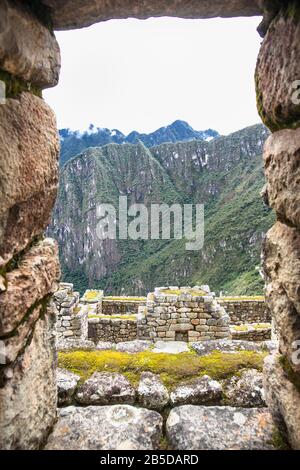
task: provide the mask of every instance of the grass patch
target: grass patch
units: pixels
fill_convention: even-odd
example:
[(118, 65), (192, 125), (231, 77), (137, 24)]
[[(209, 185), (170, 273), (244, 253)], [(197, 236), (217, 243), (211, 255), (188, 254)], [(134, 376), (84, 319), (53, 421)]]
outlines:
[(193, 297), (198, 296), (204, 296), (208, 295), (205, 291), (199, 290), (179, 290), (181, 289), (175, 290), (170, 289), (166, 289), (164, 290), (160, 290), (161, 294), (169, 295), (173, 295), (188, 294), (192, 295)]
[(280, 356), (279, 361), (283, 369), (291, 383), (293, 384), (299, 393), (300, 393), (300, 376), (293, 369), (287, 357), (285, 356)]
[(99, 298), (100, 299), (102, 295), (101, 291), (93, 290), (89, 290), (91, 291), (86, 291), (83, 297), (84, 300), (95, 300)]
[(190, 381), (206, 374), (217, 380), (228, 378), (236, 374), (241, 370), (247, 368), (254, 368), (261, 371), (263, 367), (263, 361), (267, 353), (250, 351), (240, 351), (236, 353), (223, 353), (219, 351), (214, 351), (210, 355), (202, 357), (197, 356), (196, 353), (182, 353), (178, 354), (156, 353), (148, 351), (132, 354), (111, 350), (107, 351), (72, 351), (59, 353), (59, 367), (69, 370), (81, 376), (82, 380), (89, 378), (94, 372), (98, 371), (119, 372), (125, 375), (135, 385), (138, 383), (141, 372), (148, 371), (158, 374), (165, 385), (170, 389), (174, 388), (178, 383)]
[(131, 297), (105, 296), (103, 299), (103, 301), (108, 301), (127, 302), (139, 302), (143, 301), (146, 302), (147, 298), (145, 297)]
[(279, 430), (275, 428), (273, 432), (272, 440), (271, 444), (278, 450), (290, 450), (290, 447), (286, 438)]
[(96, 318), (103, 319), (101, 318), (112, 319), (116, 319), (125, 320), (136, 321), (137, 319), (137, 315), (135, 314), (129, 315), (123, 314), (125, 315), (114, 315), (96, 314), (90, 314), (89, 313), (88, 318)]
[(248, 327), (244, 325), (236, 325), (232, 326), (232, 329), (236, 331), (247, 331), (248, 329)]
[(255, 329), (267, 329), (271, 328), (271, 324), (269, 323), (259, 323), (255, 324), (250, 325)]
[(263, 296), (237, 296), (233, 297), (233, 296), (231, 297), (221, 297), (216, 300), (221, 301), (232, 302), (237, 301), (235, 302), (244, 301), (265, 301), (265, 297)]

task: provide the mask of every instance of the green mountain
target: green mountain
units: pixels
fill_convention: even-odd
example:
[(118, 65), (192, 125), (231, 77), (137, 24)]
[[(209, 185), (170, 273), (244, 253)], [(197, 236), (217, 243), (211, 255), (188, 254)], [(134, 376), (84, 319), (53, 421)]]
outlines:
[[(263, 284), (259, 273), (261, 241), (274, 219), (272, 211), (264, 205), (260, 195), (264, 182), (262, 163), (262, 148), (269, 131), (262, 125), (255, 125), (227, 136), (217, 138), (209, 142), (201, 140), (163, 144), (149, 149), (142, 144), (111, 144), (98, 148), (90, 148), (68, 161), (61, 171), (59, 193), (49, 233), (58, 240), (64, 279), (73, 282), (80, 292), (89, 287), (105, 289), (107, 293), (144, 294), (159, 285), (209, 284), (213, 290), (227, 292), (231, 294), (261, 294)], [(205, 204), (205, 229), (204, 248), (199, 251), (189, 251), (185, 249), (186, 240), (137, 240), (99, 239), (96, 232), (98, 221), (96, 207), (101, 203), (108, 203), (117, 208), (120, 194), (128, 196), (128, 204), (142, 203), (149, 207), (151, 203), (180, 204)]]

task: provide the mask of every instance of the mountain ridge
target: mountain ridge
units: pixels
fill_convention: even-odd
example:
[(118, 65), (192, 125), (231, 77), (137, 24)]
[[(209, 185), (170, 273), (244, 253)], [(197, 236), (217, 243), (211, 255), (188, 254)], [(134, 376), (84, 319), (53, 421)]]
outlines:
[[(59, 192), (49, 233), (59, 241), (63, 278), (73, 282), (80, 292), (89, 287), (103, 288), (109, 293), (144, 294), (158, 285), (210, 284), (213, 289), (226, 291), (232, 294), (252, 294), (261, 293), (263, 285), (259, 272), (261, 242), (274, 219), (272, 211), (261, 201), (260, 191), (264, 184), (262, 157), (262, 149), (269, 132), (263, 125), (255, 125), (209, 142), (200, 140), (162, 144), (149, 149), (143, 143), (118, 145), (114, 144), (88, 149), (68, 162), (61, 170)], [(191, 253), (185, 250), (185, 240), (99, 240), (96, 235), (96, 203), (109, 203), (117, 207), (119, 195), (128, 195), (128, 204), (144, 202), (147, 207), (152, 203), (205, 204), (205, 242), (203, 250)]]
[(72, 131), (67, 128), (59, 130), (61, 147), (60, 158), (60, 164), (63, 165), (72, 157), (91, 147), (100, 147), (112, 143), (121, 144), (128, 143), (135, 144), (139, 141), (143, 142), (146, 147), (150, 147), (164, 143), (171, 142), (195, 140), (210, 140), (220, 136), (218, 132), (212, 129), (208, 129), (203, 131), (195, 131), (187, 122), (180, 120), (176, 120), (172, 124), (160, 128), (150, 133), (140, 133), (136, 131), (130, 132), (127, 136), (116, 129), (100, 128), (90, 124), (89, 128), (86, 132)]

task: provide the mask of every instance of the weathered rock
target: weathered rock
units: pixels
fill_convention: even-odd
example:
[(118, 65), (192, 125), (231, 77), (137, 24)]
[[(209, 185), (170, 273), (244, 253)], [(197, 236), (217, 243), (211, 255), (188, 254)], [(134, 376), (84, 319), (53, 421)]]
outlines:
[(12, 332), (18, 325), (27, 313), (31, 306), (35, 304), (56, 289), (60, 274), (57, 245), (55, 241), (51, 239), (44, 239), (39, 242), (23, 255), (16, 269), (11, 271), (6, 274), (6, 291), (1, 294), (0, 299), (0, 337)]
[(217, 381), (210, 378), (210, 377), (206, 375), (192, 382), (187, 384), (179, 385), (170, 395), (170, 401), (172, 406), (176, 406), (189, 404), (198, 405), (215, 405), (220, 404), (221, 399), (222, 395), (222, 388), (221, 384)]
[[(294, 342), (300, 339), (300, 292), (299, 288), (300, 278), (300, 232), (296, 229), (289, 227), (284, 224), (277, 222), (269, 231), (263, 246), (263, 266), (267, 283), (266, 294), (274, 318), (275, 326), (279, 339), (280, 351), (284, 354), (286, 354), (290, 359), (294, 351)], [(300, 372), (300, 365), (293, 364), (294, 370)]]
[(84, 408), (69, 407), (61, 409), (59, 413), (59, 420), (48, 440), (46, 447), (47, 450), (148, 450), (157, 449), (162, 433), (162, 427), (163, 421), (161, 416), (157, 412), (125, 405), (117, 405), (113, 406), (91, 406)]
[(1, 364), (7, 365), (12, 363), (16, 360), (18, 356), (24, 349), (29, 341), (36, 323), (45, 313), (45, 307), (41, 302), (40, 304), (31, 309), (29, 315), (24, 322), (23, 321), (14, 333), (10, 336), (0, 339), (2, 353), (1, 356)]
[(264, 398), (263, 383), (263, 374), (254, 369), (249, 369), (244, 371), (238, 376), (234, 376), (223, 381), (223, 388), (225, 396), (225, 401), (227, 405), (241, 407), (265, 407), (266, 405)]
[(161, 341), (157, 341), (154, 343), (154, 347), (152, 351), (152, 352), (157, 353), (163, 353), (176, 354), (184, 352), (189, 352), (189, 349), (188, 344), (182, 341), (167, 341), (169, 342)]
[(32, 338), (28, 342), (27, 347), (14, 363), (8, 366), (1, 367), (0, 378), (0, 425), (1, 429), (0, 444), (0, 449), (38, 449), (50, 431), (56, 419), (57, 395), (55, 375), (56, 360), (55, 349), (55, 341), (53, 333), (55, 318), (50, 312), (36, 322)]
[(254, 343), (250, 341), (236, 340), (221, 339), (219, 340), (209, 340), (192, 343), (190, 345), (193, 350), (195, 350), (198, 355), (203, 356), (210, 354), (215, 350), (223, 352), (237, 352), (245, 350), (248, 351), (260, 351), (263, 349), (263, 345), (258, 343)]
[(119, 404), (125, 403), (130, 404), (134, 403), (135, 399), (135, 390), (126, 377), (118, 373), (101, 372), (95, 372), (91, 377), (80, 386), (76, 394), (76, 399), (79, 403), (87, 405), (96, 405)]
[(300, 123), (300, 107), (299, 86), (295, 88), (293, 85), (299, 78), (300, 48), (300, 25), (299, 21), (300, 9), (299, 2), (295, 0), (287, 2), (281, 2), (286, 4), (271, 23), (261, 47), (257, 63), (256, 74), (256, 80), (258, 108), (259, 113), (264, 123), (273, 131), (288, 127), (292, 128), (298, 127)]
[(127, 341), (120, 343), (119, 342), (116, 346), (116, 350), (121, 352), (134, 353), (141, 352), (145, 350), (150, 349), (152, 342), (151, 341), (141, 340), (134, 340), (132, 341)]
[(264, 152), (265, 172), (267, 180), (267, 191), (269, 204), (277, 213), (281, 219), (300, 229), (300, 199), (299, 192), (300, 170), (300, 128), (293, 130), (286, 129), (275, 133), (270, 136), (265, 143)]
[(61, 340), (57, 342), (57, 349), (60, 351), (82, 350), (93, 350), (98, 349), (92, 341), (81, 339), (76, 339), (70, 338), (72, 339), (67, 339)]
[(67, 370), (59, 368), (57, 370), (57, 380), (58, 398), (58, 402), (59, 406), (71, 404), (75, 390), (81, 377)]
[(108, 341), (99, 341), (94, 348), (95, 349), (99, 351), (108, 350), (110, 350), (115, 349), (115, 345), (112, 343)]
[(137, 392), (138, 394), (138, 399), (142, 406), (159, 411), (166, 407), (169, 401), (169, 394), (167, 388), (163, 384), (158, 376), (150, 372), (142, 372)]
[(58, 81), (60, 69), (60, 53), (58, 44), (53, 33), (34, 16), (28, 7), (24, 6), (22, 2), (13, 2), (6, 0), (2, 0), (0, 4), (0, 68), (15, 76), (20, 78), (41, 88), (51, 87), (56, 85)]
[(274, 427), (270, 414), (265, 409), (222, 407), (218, 406), (214, 407), (185, 405), (173, 409), (170, 413), (166, 426), (168, 439), (174, 449), (185, 450), (267, 450), (275, 449), (272, 443)]
[(290, 380), (287, 374), (283, 369), (279, 361), (279, 355), (274, 355), (266, 357), (265, 361), (264, 374), (264, 388), (269, 409), (273, 417), (274, 421), (282, 432), (287, 434), (289, 442), (294, 449), (300, 449), (300, 391)]
[(115, 19), (133, 17), (143, 19), (151, 17), (168, 16), (173, 16), (185, 18), (203, 18), (245, 16), (261, 15), (261, 10), (258, 6), (255, 0), (232, 0), (228, 1), (220, 0), (188, 0), (174, 0), (170, 1), (148, 0), (133, 0), (111, 1), (103, 3), (101, 0), (96, 0), (88, 3), (83, 0), (66, 0), (62, 2), (59, 0), (44, 0), (44, 3), (53, 7), (54, 25), (56, 29), (71, 29), (88, 26), (94, 23), (111, 19)]
[(268, 340), (261, 343), (262, 347), (263, 350), (270, 353), (271, 354), (277, 352), (279, 347), (279, 342), (276, 340)]
[(16, 99), (8, 99), (5, 105), (0, 105), (0, 148), (2, 149), (0, 163), (0, 190), (1, 194), (0, 209), (0, 266), (6, 263), (17, 253), (24, 249), (34, 237), (41, 234), (50, 221), (51, 213), (55, 200), (57, 188), (57, 161), (59, 147), (54, 114), (43, 100), (25, 91)]

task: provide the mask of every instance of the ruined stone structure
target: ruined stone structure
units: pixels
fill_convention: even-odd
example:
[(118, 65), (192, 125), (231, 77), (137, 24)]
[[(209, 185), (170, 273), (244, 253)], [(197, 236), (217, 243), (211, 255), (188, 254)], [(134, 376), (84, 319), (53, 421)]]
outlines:
[(61, 283), (58, 291), (54, 295), (54, 301), (56, 305), (56, 313), (57, 317), (56, 328), (56, 336), (58, 345), (68, 339), (80, 339), (84, 340), (87, 339), (88, 333), (88, 309), (84, 306), (79, 306), (79, 293), (73, 291), (73, 285), (68, 283)]
[[(300, 449), (300, 397), (299, 388), (300, 364), (294, 354), (300, 338), (300, 234), (299, 201), (300, 104), (296, 81), (300, 79), (300, 13), (298, 0), (275, 1), (261, 0), (179, 0), (163, 1), (159, 0), (125, 1), (45, 0), (41, 2), (2, 0), (0, 4), (0, 79), (6, 83), (7, 104), (0, 105), (0, 144), (1, 148), (0, 175), (1, 194), (0, 207), (0, 341), (1, 348), (0, 410), (0, 448), (5, 449), (38, 449), (46, 439), (56, 419), (55, 355), (54, 350), (54, 312), (49, 306), (49, 295), (55, 291), (59, 275), (58, 254), (54, 243), (41, 235), (49, 222), (57, 188), (57, 169), (58, 141), (54, 115), (41, 97), (42, 90), (57, 84), (60, 67), (60, 56), (53, 29), (71, 29), (114, 18), (162, 16), (170, 15), (189, 18), (227, 17), (264, 14), (264, 19), (259, 30), (264, 37), (257, 63), (256, 80), (258, 109), (263, 121), (273, 132), (265, 147), (264, 157), (267, 182), (265, 200), (277, 213), (277, 222), (269, 232), (263, 248), (264, 268), (267, 284), (266, 295), (279, 336), (281, 357), (273, 356), (266, 362), (265, 377), (266, 398), (275, 419), (288, 436), (291, 446)], [(213, 418), (210, 410), (191, 407), (190, 415), (197, 415), (197, 421), (210, 423)], [(104, 416), (102, 409), (98, 411), (99, 424), (105, 420), (117, 423), (117, 411), (107, 410), (114, 415)], [(179, 415), (175, 413), (168, 423), (169, 434), (177, 436), (175, 423), (179, 422)], [(133, 424), (140, 423), (140, 413), (127, 407), (126, 412)], [(180, 448), (198, 448), (199, 442), (186, 440), (175, 444)], [(180, 418), (190, 428), (186, 410), (180, 413)], [(233, 421), (232, 412), (228, 410), (228, 422), (224, 421), (223, 426)], [(149, 308), (164, 308), (149, 300)], [(199, 328), (191, 331), (204, 334)], [(81, 414), (90, 414), (87, 407)], [(220, 410), (215, 415), (216, 420)]]
[(106, 315), (113, 315), (111, 314), (120, 315), (137, 314), (140, 306), (144, 306), (146, 302), (146, 298), (143, 300), (139, 299), (135, 300), (132, 298), (125, 298), (127, 297), (120, 298), (116, 298), (104, 297), (102, 301), (102, 313)]
[(235, 325), (231, 327), (231, 335), (233, 340), (240, 340), (253, 341), (257, 342), (262, 341), (271, 340), (271, 328), (272, 330), (271, 324), (261, 324), (256, 324)]
[(223, 307), (221, 307), (210, 292), (207, 286), (180, 288), (172, 286), (168, 288), (156, 288), (154, 293), (148, 294), (146, 307), (140, 307), (140, 320), (145, 322), (143, 339), (162, 339), (165, 341), (182, 341), (191, 342), (195, 341), (230, 337), (230, 330), (229, 326), (230, 320)]
[(73, 291), (73, 284), (67, 283), (60, 283), (58, 290), (54, 295), (54, 304), (57, 317), (56, 330), (57, 344), (58, 350), (76, 344), (91, 346), (85, 341), (92, 341), (96, 346), (98, 342), (105, 342), (116, 343), (136, 340), (146, 340), (183, 341), (190, 342), (229, 337), (252, 341), (262, 341), (271, 339), (271, 323), (265, 322), (269, 319), (269, 312), (264, 300), (236, 299), (227, 301), (214, 298), (214, 294), (210, 294), (208, 286), (203, 286), (207, 293), (200, 288), (184, 287), (156, 288), (155, 292), (148, 295), (147, 299), (122, 297), (104, 297), (103, 291), (87, 290), (83, 296), (79, 299), (79, 293)]
[(137, 319), (135, 318), (130, 319), (126, 318), (116, 318), (108, 316), (106, 318), (102, 317), (98, 318), (90, 318), (88, 321), (88, 339), (93, 341), (96, 343), (100, 341), (108, 341), (113, 343), (117, 343), (127, 341), (131, 341), (137, 339), (138, 337)]
[(267, 304), (264, 299), (260, 300), (252, 299), (241, 299), (237, 298), (228, 299), (218, 298), (218, 302), (223, 306), (230, 317), (230, 323), (234, 325), (239, 325), (247, 323), (271, 323), (271, 313), (269, 308)]

